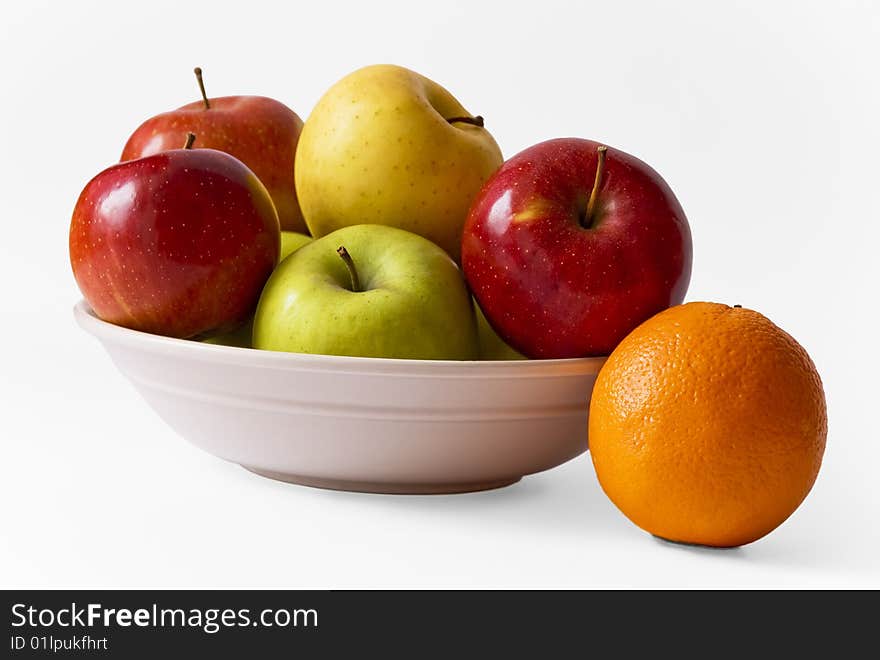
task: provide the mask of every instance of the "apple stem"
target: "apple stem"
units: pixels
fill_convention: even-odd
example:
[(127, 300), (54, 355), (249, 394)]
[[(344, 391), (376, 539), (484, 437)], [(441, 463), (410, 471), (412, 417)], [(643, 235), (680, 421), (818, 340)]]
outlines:
[(448, 118), (446, 121), (451, 124), (456, 122), (468, 124), (473, 125), (479, 127), (484, 127), (484, 118), (478, 115), (473, 117), (465, 116)]
[(358, 274), (354, 262), (352, 258), (344, 246), (340, 246), (337, 250), (337, 252), (342, 259), (348, 269), (351, 281), (352, 291), (356, 293), (362, 291)]
[(740, 304), (736, 304), (732, 306), (735, 308), (742, 308), (742, 305)]
[(206, 109), (210, 109), (210, 105), (208, 97), (207, 97), (202, 74), (202, 69), (199, 67), (195, 67), (194, 70), (204, 103)]
[(607, 148), (605, 145), (600, 145), (597, 149), (598, 158), (597, 163), (594, 184), (587, 204), (584, 221), (584, 226), (589, 227), (592, 225), (596, 205), (601, 181), (604, 170)]
[(191, 149), (196, 139), (196, 135), (192, 132), (188, 132), (186, 138), (185, 145), (184, 143), (183, 149)]

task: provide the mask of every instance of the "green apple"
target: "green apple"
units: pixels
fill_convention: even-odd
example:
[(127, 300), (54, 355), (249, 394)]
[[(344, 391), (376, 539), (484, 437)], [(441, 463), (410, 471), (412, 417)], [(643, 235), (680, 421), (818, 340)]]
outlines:
[(295, 166), (295, 183), (300, 204), (310, 232), (317, 238), (346, 226), (369, 223), (399, 227), (430, 239), (458, 260), (463, 226), (472, 201), (486, 180), (503, 162), (501, 151), (479, 117), (473, 117), (445, 88), (413, 71), (394, 65), (375, 65), (358, 70), (339, 81), (319, 100), (306, 122), (298, 144)]
[(479, 344), (479, 359), (492, 361), (503, 360), (522, 360), (526, 359), (525, 357), (507, 344), (499, 337), (489, 323), (479, 306), (474, 301), (474, 305), (476, 312), (476, 316)]
[[(253, 317), (249, 321), (232, 331), (203, 339), (204, 343), (250, 348), (252, 345)], [(301, 247), (312, 241), (311, 237), (297, 232), (281, 231), (281, 243), (279, 263)]]
[(471, 299), (459, 268), (445, 252), (430, 241), (407, 231), (380, 225), (357, 225), (338, 230), (303, 247), (279, 265), (266, 284), (258, 304), (254, 322), (253, 343), (255, 348), (281, 351), (354, 356), (416, 359), (473, 360), (478, 356), (478, 339)]

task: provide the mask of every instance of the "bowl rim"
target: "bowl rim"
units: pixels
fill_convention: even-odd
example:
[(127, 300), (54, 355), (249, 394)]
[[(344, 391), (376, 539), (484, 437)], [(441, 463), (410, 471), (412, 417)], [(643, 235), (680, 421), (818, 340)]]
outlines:
[(427, 371), (434, 377), (439, 372), (454, 372), (454, 376), (471, 375), (525, 376), (530, 377), (545, 375), (557, 377), (566, 372), (576, 375), (597, 372), (608, 356), (576, 358), (511, 360), (430, 360), (327, 355), (273, 351), (205, 343), (194, 340), (173, 338), (132, 329), (101, 320), (82, 298), (74, 305), (73, 314), (78, 325), (100, 340), (157, 353), (183, 355), (188, 359), (215, 361), (242, 366), (281, 369), (341, 370), (362, 373), (379, 373), (418, 375), (414, 372)]

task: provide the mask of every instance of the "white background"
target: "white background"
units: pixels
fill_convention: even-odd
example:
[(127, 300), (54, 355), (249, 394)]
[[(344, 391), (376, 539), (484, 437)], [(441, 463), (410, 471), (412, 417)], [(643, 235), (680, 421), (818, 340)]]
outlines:
[[(0, 373), (0, 587), (880, 587), (880, 438), (877, 425), (877, 315), (880, 161), (880, 3), (865, 2), (522, 2), (362, 3), (154, 2), (3, 3), (0, 18), (0, 280), (4, 297)], [(253, 93), (279, 98), (305, 118), (325, 88), (362, 64), (403, 63), (448, 87), (471, 112), (482, 114), (507, 157), (542, 139), (572, 135), (596, 139), (639, 156), (663, 174), (685, 207), (693, 230), (696, 257), (689, 299), (739, 303), (763, 312), (798, 339), (812, 355), (826, 384), (830, 426), (825, 462), (812, 493), (791, 519), (765, 539), (741, 549), (718, 551), (664, 545), (631, 525), (599, 490), (588, 455), (506, 489), (469, 496), (399, 497), (320, 491), (263, 480), (195, 449), (164, 426), (111, 364), (97, 343), (74, 325), (70, 309), (79, 297), (67, 260), (67, 226), (76, 197), (87, 179), (116, 160), (128, 135), (144, 118), (198, 98), (191, 67), (202, 65), (210, 95)]]

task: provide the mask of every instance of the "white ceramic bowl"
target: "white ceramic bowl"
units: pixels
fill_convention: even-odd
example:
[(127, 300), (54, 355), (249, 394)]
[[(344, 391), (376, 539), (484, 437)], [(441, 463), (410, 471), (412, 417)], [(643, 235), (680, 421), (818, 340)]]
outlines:
[(202, 449), (263, 476), (299, 484), (346, 490), (391, 493), (453, 493), (501, 487), (518, 481), (522, 476), (555, 467), (586, 451), (588, 405), (595, 378), (605, 358), (528, 361), (474, 362), (399, 360), (269, 352), (173, 339), (135, 331), (100, 321), (82, 301), (73, 310), (79, 325), (100, 340), (120, 371), (128, 377), (151, 406), (179, 434)]

